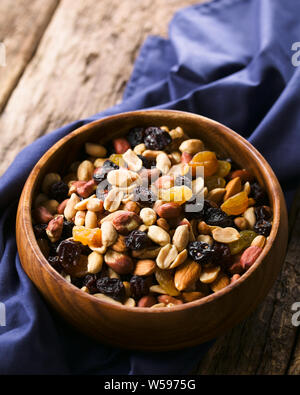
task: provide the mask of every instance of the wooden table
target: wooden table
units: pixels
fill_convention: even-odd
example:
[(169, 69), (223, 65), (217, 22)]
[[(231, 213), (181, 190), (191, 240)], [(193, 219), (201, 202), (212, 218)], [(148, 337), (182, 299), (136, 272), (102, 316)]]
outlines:
[[(2, 159), (0, 165), (1, 175), (19, 151), (38, 137), (62, 125), (108, 108), (120, 100), (142, 43), (149, 34), (167, 35), (167, 25), (176, 10), (204, 0), (75, 0), (0, 0), (0, 42), (6, 43), (7, 67), (0, 67), (0, 126), (1, 134), (0, 155)], [(300, 343), (299, 328), (292, 325), (292, 304), (300, 301), (300, 268), (297, 264), (300, 256), (300, 216), (299, 205), (295, 204), (291, 214), (289, 249), (281, 275), (263, 303), (246, 321), (216, 341), (197, 369), (197, 374), (300, 374)]]

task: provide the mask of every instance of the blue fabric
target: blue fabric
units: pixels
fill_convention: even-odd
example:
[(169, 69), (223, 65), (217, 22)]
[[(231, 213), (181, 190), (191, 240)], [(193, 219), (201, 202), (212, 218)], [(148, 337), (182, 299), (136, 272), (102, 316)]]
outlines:
[(292, 65), (292, 43), (300, 39), (300, 26), (298, 19), (300, 12), (300, 3), (293, 0), (219, 0), (206, 4), (189, 7), (178, 12), (170, 24), (168, 40), (157, 37), (149, 37), (140, 51), (131, 79), (127, 86), (122, 103), (104, 112), (63, 127), (41, 138), (23, 150), (0, 180), (0, 257), (0, 300), (6, 307), (6, 326), (0, 327), (0, 373), (15, 374), (43, 373), (148, 374), (174, 374), (190, 372), (198, 363), (209, 345), (203, 345), (182, 351), (162, 353), (128, 352), (98, 344), (78, 333), (53, 314), (22, 270), (17, 252), (15, 238), (15, 218), (17, 203), (24, 183), (33, 166), (45, 151), (60, 138), (81, 125), (111, 114), (146, 108), (169, 108), (193, 112), (210, 117), (227, 125), (249, 139), (263, 154), (273, 167), (286, 192), (292, 191), (299, 181), (300, 165), (299, 145), (300, 69)]

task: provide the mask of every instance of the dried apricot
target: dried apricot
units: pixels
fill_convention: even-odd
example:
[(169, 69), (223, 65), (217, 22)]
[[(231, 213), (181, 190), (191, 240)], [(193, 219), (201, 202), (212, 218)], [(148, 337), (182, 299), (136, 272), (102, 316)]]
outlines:
[(203, 151), (198, 153), (194, 156), (189, 164), (189, 165), (192, 169), (192, 173), (194, 177), (195, 176), (197, 172), (197, 167), (203, 166), (204, 168), (204, 176), (207, 177), (214, 175), (217, 172), (219, 165), (218, 161), (214, 152), (210, 151)]
[(247, 192), (243, 191), (235, 195), (226, 200), (221, 206), (222, 211), (223, 211), (228, 215), (239, 215), (241, 214), (247, 209), (248, 205), (248, 197)]
[(78, 241), (82, 243), (84, 245), (86, 245), (94, 247), (101, 247), (102, 245), (102, 233), (100, 228), (97, 228), (91, 229), (81, 226), (74, 226), (73, 229), (73, 237), (74, 241)]

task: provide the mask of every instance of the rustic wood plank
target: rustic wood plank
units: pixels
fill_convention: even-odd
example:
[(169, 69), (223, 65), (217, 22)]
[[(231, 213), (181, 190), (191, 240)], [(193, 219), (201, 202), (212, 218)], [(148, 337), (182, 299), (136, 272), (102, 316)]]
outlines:
[(24, 69), (30, 60), (58, 4), (59, 0), (30, 0), (32, 1), (24, 0), (1, 0), (0, 5), (0, 42), (5, 44), (6, 52), (6, 67), (0, 67), (0, 114), (12, 91), (16, 85)]
[(20, 149), (45, 133), (68, 122), (96, 113), (116, 103), (121, 97), (126, 83), (132, 71), (133, 63), (144, 40), (150, 34), (166, 35), (168, 23), (177, 9), (196, 3), (200, 0), (145, 0), (135, 1), (103, 0), (99, 1), (91, 0), (62, 0), (56, 11), (36, 53), (14, 91), (0, 119), (0, 124), (2, 139), (0, 173), (2, 173)]
[(297, 328), (293, 326), (291, 321), (293, 313), (291, 307), (294, 302), (300, 301), (300, 269), (298, 264), (300, 255), (299, 239), (300, 235), (300, 213), (299, 210), (291, 236), (288, 251), (281, 274), (276, 283), (261, 306), (246, 320), (223, 337), (218, 339), (202, 361), (198, 369), (198, 374), (285, 374), (288, 370), (289, 374), (300, 374), (300, 338), (295, 350), (295, 344), (297, 333)]

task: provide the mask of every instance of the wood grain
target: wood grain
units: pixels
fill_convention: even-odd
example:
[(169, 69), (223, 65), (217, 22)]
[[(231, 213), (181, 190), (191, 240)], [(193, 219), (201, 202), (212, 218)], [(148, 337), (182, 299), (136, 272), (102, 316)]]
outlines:
[(293, 312), (290, 308), (294, 302), (300, 302), (300, 270), (299, 266), (300, 248), (299, 242), (300, 232), (300, 211), (298, 213), (293, 231), (291, 235), (288, 252), (279, 278), (263, 303), (251, 317), (246, 320), (223, 337), (218, 339), (202, 361), (198, 369), (198, 374), (300, 374), (300, 348), (299, 329), (293, 326), (291, 322)]
[(38, 137), (68, 122), (96, 113), (113, 105), (121, 98), (125, 85), (129, 78), (139, 50), (146, 37), (150, 34), (166, 35), (168, 23), (177, 9), (199, 2), (199, 0), (130, 0), (125, 1), (113, 0), (88, 0), (82, 1), (62, 0), (46, 31), (34, 57), (26, 69), (11, 97), (0, 119), (0, 125), (2, 141), (0, 152), (1, 158), (0, 175), (19, 151)]
[[(223, 125), (194, 114), (181, 112), (161, 111), (139, 111), (106, 118), (84, 126), (67, 136), (55, 145), (45, 154), (34, 168), (25, 185), (19, 205), (16, 228), (18, 249), (23, 268), (51, 305), (76, 327), (101, 341), (127, 348), (156, 351), (177, 349), (201, 343), (222, 334), (242, 320), (261, 302), (276, 279), (284, 259), (288, 229), (286, 211), (283, 195), (275, 175), (266, 161), (246, 140)], [(66, 159), (71, 163), (86, 141), (97, 141), (102, 135), (102, 142), (124, 135), (134, 125), (166, 125), (173, 128), (179, 125), (185, 130), (191, 131), (190, 135), (201, 139), (214, 150), (233, 159), (234, 162), (247, 169), (261, 182), (269, 196), (274, 215), (272, 229), (262, 252), (254, 264), (240, 279), (219, 291), (204, 298), (190, 303), (174, 306), (171, 310), (162, 308), (153, 309), (119, 306), (111, 307), (105, 303), (69, 284), (51, 267), (43, 256), (36, 242), (31, 223), (31, 203), (46, 173), (59, 170), (68, 165)]]
[(26, 66), (32, 57), (47, 26), (58, 4), (59, 0), (13, 0), (1, 0), (0, 5), (0, 42), (5, 44), (6, 52), (6, 67), (0, 67), (0, 114), (3, 109), (12, 91), (15, 87)]

